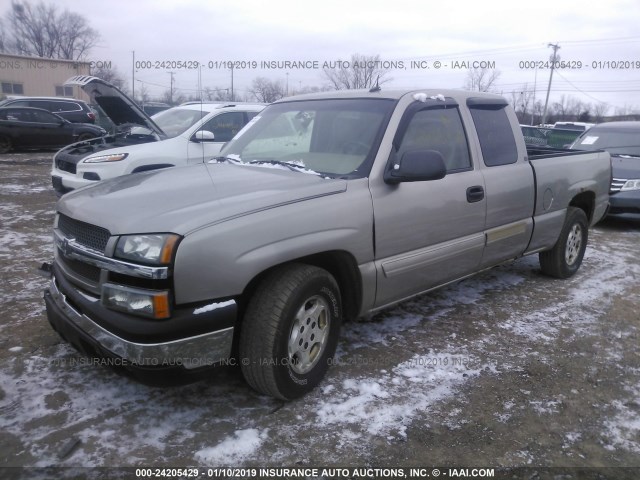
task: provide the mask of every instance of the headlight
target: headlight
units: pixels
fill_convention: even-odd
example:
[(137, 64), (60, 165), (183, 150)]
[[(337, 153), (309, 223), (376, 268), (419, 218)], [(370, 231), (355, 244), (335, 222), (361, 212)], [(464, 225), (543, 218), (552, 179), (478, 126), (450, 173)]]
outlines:
[(95, 163), (112, 162), (124, 160), (128, 155), (128, 153), (117, 153), (119, 154), (102, 155), (98, 156), (90, 157), (82, 161), (85, 163)]
[(112, 309), (156, 319), (165, 319), (170, 317), (169, 295), (168, 291), (160, 291), (143, 289), (105, 283), (102, 288), (101, 303), (107, 307)]
[(621, 187), (621, 191), (640, 190), (640, 179), (635, 179), (637, 180), (627, 180), (623, 186)]
[(139, 263), (145, 263), (157, 265), (167, 265), (172, 261), (175, 250), (180, 239), (179, 235), (171, 234), (142, 234), (140, 235), (132, 235), (122, 236), (118, 241), (115, 251), (115, 256), (120, 259), (133, 261)]

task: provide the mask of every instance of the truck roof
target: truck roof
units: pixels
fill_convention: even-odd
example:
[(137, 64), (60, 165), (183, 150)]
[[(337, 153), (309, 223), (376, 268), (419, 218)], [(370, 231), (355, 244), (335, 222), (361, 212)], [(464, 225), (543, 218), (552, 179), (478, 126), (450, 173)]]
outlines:
[(382, 89), (374, 92), (365, 89), (359, 90), (343, 90), (306, 94), (289, 97), (284, 98), (274, 103), (281, 103), (293, 101), (328, 99), (351, 98), (371, 98), (390, 99), (397, 100), (406, 95), (411, 94), (424, 94), (428, 97), (436, 97), (439, 95), (452, 98), (460, 103), (464, 103), (467, 98), (476, 98), (499, 99), (504, 101), (504, 97), (500, 95), (482, 92), (468, 91), (456, 89), (437, 89), (429, 88), (427, 89), (389, 90)]

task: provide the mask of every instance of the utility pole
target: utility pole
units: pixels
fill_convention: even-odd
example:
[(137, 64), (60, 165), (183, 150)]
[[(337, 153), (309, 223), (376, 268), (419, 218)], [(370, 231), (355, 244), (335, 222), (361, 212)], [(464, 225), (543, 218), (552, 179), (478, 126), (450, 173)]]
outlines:
[(531, 126), (535, 125), (534, 124), (535, 113), (536, 103), (536, 98), (537, 78), (537, 63), (536, 65), (534, 79), (533, 100), (532, 108), (531, 121)]
[(132, 97), (135, 102), (135, 51), (132, 51)]
[(173, 102), (173, 92), (174, 78), (175, 72), (166, 72), (171, 75), (170, 84), (170, 103), (172, 106)]
[(234, 84), (233, 63), (231, 66), (231, 100), (233, 103), (234, 99)]
[(551, 68), (549, 82), (546, 97), (545, 104), (542, 119), (543, 126), (546, 122), (546, 117), (549, 97), (552, 80), (555, 64), (557, 60), (557, 50), (561, 48), (558, 43), (554, 44), (549, 43), (548, 46), (553, 48), (553, 53), (551, 59), (552, 65), (551, 63)]

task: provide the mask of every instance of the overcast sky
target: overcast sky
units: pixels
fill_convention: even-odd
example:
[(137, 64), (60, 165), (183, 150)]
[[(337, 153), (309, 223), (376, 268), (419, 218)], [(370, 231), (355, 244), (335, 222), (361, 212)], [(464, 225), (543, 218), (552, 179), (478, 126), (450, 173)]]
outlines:
[[(302, 61), (313, 68), (251, 69), (241, 64), (234, 71), (234, 89), (244, 95), (257, 75), (288, 83), (290, 92), (300, 87), (328, 84), (320, 69), (324, 62), (347, 61), (353, 53), (380, 55), (382, 60), (403, 65), (388, 73), (392, 80), (383, 88), (461, 88), (468, 72), (462, 62), (491, 61), (501, 73), (494, 90), (510, 98), (511, 92), (536, 87), (536, 98), (544, 100), (549, 77), (549, 69), (537, 69), (520, 62), (547, 61), (552, 51), (548, 43), (559, 43), (559, 58), (581, 68), (555, 70), (552, 87), (552, 101), (563, 94), (575, 96), (586, 102), (607, 102), (613, 107), (640, 109), (640, 4), (639, 0), (581, 1), (463, 1), (361, 0), (284, 1), (112, 0), (108, 2), (89, 2), (77, 0), (56, 0), (59, 6), (84, 15), (101, 35), (101, 40), (90, 56), (93, 61), (110, 61), (132, 85), (132, 50), (137, 61), (150, 62), (150, 68), (137, 68), (135, 74), (136, 89), (144, 83), (151, 94), (157, 95), (169, 87), (170, 71), (175, 72), (175, 88), (186, 95), (195, 94), (198, 87), (198, 69), (162, 68), (155, 62), (196, 61), (204, 65), (201, 72), (203, 86), (230, 88), (232, 72), (221, 63), (229, 61), (248, 62), (280, 61)], [(436, 61), (442, 62), (439, 69), (433, 68)], [(318, 68), (309, 62), (319, 62)]]

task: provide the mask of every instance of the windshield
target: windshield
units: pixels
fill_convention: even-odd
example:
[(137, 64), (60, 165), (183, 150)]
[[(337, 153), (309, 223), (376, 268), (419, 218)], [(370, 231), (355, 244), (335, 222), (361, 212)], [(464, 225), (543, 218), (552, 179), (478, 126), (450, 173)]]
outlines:
[(590, 130), (577, 139), (572, 148), (584, 150), (595, 150), (600, 149), (608, 151), (611, 155), (619, 155), (640, 156), (640, 133), (638, 130), (624, 129), (615, 129), (609, 128), (598, 129), (597, 127)]
[[(206, 110), (185, 109), (177, 108), (173, 108), (154, 114), (151, 118), (166, 134), (168, 138), (172, 138), (181, 134), (210, 112)], [(137, 126), (131, 130), (131, 134), (143, 134), (151, 132), (146, 128)]]
[(254, 118), (221, 153), (222, 156), (248, 163), (293, 165), (329, 176), (350, 177), (362, 177), (367, 175), (384, 128), (396, 102), (384, 99), (333, 99), (275, 104), (268, 107)]

